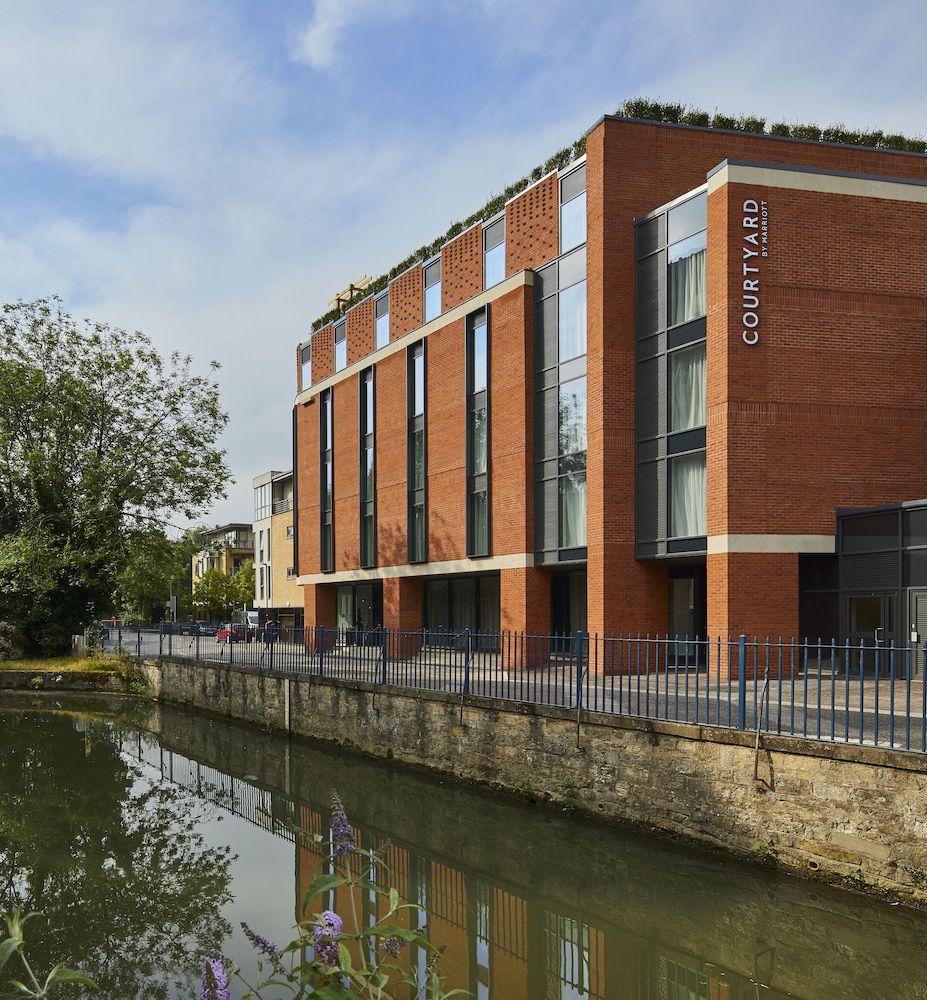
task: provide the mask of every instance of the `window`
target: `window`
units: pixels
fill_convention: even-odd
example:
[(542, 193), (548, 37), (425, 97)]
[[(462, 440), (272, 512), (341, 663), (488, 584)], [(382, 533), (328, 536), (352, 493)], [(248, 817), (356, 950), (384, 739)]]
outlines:
[(563, 362), (586, 354), (587, 331), (586, 312), (585, 250), (579, 250), (562, 259), (559, 265), (559, 282), (560, 292), (558, 306), (559, 352), (559, 361)]
[(388, 345), (389, 341), (389, 291), (377, 297), (374, 304), (375, 312), (375, 348), (379, 349)]
[(441, 275), (441, 259), (437, 259), (424, 266), (424, 321), (428, 322), (441, 314), (442, 308)]
[(706, 461), (706, 255), (707, 195), (703, 189), (642, 219), (636, 227), (637, 271), (636, 303), (637, 377), (636, 437), (639, 456), (636, 477), (636, 552), (640, 559), (704, 552), (707, 530)]
[(489, 413), (488, 380), (488, 312), (484, 309), (468, 317), (467, 323), (467, 516), (467, 552), (469, 556), (484, 556), (490, 553), (489, 500)]
[(703, 536), (707, 533), (706, 463), (704, 450), (690, 454), (674, 457), (669, 460), (669, 513), (668, 536), (675, 538)]
[(306, 390), (311, 384), (311, 354), (311, 339), (300, 346), (300, 390)]
[(560, 385), (559, 390), (558, 421), (558, 444), (559, 456), (558, 465), (559, 547), (564, 550), (586, 547), (586, 462), (587, 432), (586, 409), (586, 378), (584, 376)]
[(407, 473), (409, 514), (408, 519), (408, 545), (410, 562), (423, 562), (427, 558), (425, 510), (426, 463), (425, 404), (425, 370), (424, 343), (420, 342), (409, 348), (407, 359), (408, 368), (407, 379), (408, 391), (407, 443), (408, 465)]
[(484, 288), (488, 288), (504, 280), (506, 273), (505, 220), (504, 216), (483, 227), (484, 270)]
[(271, 516), (272, 509), (271, 490), (271, 484), (268, 483), (254, 488), (254, 517), (255, 521), (263, 519)]
[(668, 356), (668, 432), (673, 433), (704, 426), (706, 422), (706, 365), (705, 342), (671, 352)]
[(335, 350), (334, 361), (335, 373), (345, 369), (347, 362), (346, 321), (343, 320), (335, 325), (334, 334), (334, 346)]
[(376, 565), (375, 498), (375, 473), (374, 450), (375, 417), (374, 400), (374, 368), (369, 368), (360, 374), (360, 561), (362, 567), (368, 568)]
[(333, 441), (332, 400), (331, 389), (322, 393), (320, 400), (320, 446), (321, 450), (320, 471), (320, 497), (321, 519), (320, 555), (320, 568), (322, 572), (331, 572), (334, 568), (333, 485)]
[(702, 194), (669, 210), (667, 214), (667, 326), (671, 327), (706, 315), (706, 249), (707, 195)]
[(536, 446), (535, 548), (537, 561), (543, 565), (585, 560), (586, 554), (586, 368), (587, 334), (585, 246), (580, 246), (536, 272), (535, 290)]
[(586, 178), (585, 163), (560, 179), (560, 252), (564, 253), (586, 242)]

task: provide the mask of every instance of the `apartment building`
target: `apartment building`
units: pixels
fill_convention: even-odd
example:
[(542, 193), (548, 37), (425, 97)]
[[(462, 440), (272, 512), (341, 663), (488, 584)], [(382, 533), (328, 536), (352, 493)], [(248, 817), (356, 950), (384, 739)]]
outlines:
[(200, 582), (207, 569), (213, 568), (230, 575), (238, 571), (254, 554), (254, 542), (251, 524), (231, 523), (204, 531), (204, 548), (195, 554), (192, 559), (192, 583), (194, 587)]
[(269, 616), (286, 627), (301, 627), (303, 623), (303, 593), (297, 582), (295, 566), (295, 528), (293, 502), (293, 471), (268, 471), (253, 479), (254, 503), (254, 521), (252, 526), (254, 543), (255, 587), (254, 607), (262, 624)]
[[(915, 599), (927, 608), (927, 574), (916, 557), (892, 580), (870, 573), (847, 576), (837, 515), (926, 497), (927, 345), (927, 159), (920, 153), (604, 116), (561, 163), (510, 198), (500, 211), (451, 236), (432, 258), (417, 262), (313, 332), (298, 350), (298, 390), (294, 412), (296, 569), (308, 624), (615, 634), (847, 636), (858, 623), (859, 599), (894, 596), (875, 624), (872, 599), (865, 625), (906, 639)], [(902, 544), (913, 550), (927, 539), (915, 531)]]

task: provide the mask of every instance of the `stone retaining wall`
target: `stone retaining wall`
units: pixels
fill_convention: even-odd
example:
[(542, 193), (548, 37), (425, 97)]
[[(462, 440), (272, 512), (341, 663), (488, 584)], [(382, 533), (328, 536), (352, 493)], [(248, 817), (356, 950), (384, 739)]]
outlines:
[(242, 667), (167, 658), (140, 664), (154, 696), (194, 706), (369, 754), (568, 807), (608, 822), (627, 824), (842, 883), (848, 887), (883, 892), (927, 905), (927, 756), (881, 749), (763, 736), (757, 751), (755, 733), (584, 713), (528, 704), (279, 673), (256, 673)]

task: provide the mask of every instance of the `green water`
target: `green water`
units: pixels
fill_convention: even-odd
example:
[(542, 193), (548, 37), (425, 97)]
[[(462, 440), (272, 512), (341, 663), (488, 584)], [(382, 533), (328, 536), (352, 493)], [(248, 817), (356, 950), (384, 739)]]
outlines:
[[(486, 1000), (575, 1000), (579, 998), (675, 1000), (802, 997), (817, 1000), (927, 997), (927, 915), (609, 828), (536, 804), (520, 802), (220, 719), (167, 707), (45, 696), (0, 699), (0, 905), (44, 912), (27, 927), (27, 954), (43, 972), (58, 960), (77, 966), (99, 982), (105, 999), (198, 997), (201, 955), (217, 948), (253, 973), (256, 955), (239, 928), (242, 919), (266, 938), (288, 942), (304, 891), (319, 860), (293, 830), (328, 831), (332, 788), (337, 788), (362, 846), (387, 852), (390, 883), (427, 908), (430, 937), (447, 947), (442, 964), (448, 983)], [(69, 987), (61, 997), (82, 996)]]

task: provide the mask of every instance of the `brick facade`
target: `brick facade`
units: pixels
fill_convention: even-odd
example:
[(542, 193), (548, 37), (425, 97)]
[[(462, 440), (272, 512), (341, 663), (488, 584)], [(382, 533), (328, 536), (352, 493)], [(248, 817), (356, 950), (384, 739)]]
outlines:
[[(585, 572), (585, 623), (590, 633), (665, 633), (674, 558), (637, 558), (637, 398), (635, 221), (694, 190), (707, 188), (706, 430), (707, 548), (684, 561), (702, 567), (706, 632), (794, 637), (799, 631), (799, 560), (802, 552), (826, 552), (838, 508), (893, 503), (927, 494), (920, 432), (927, 422), (927, 390), (919, 376), (927, 360), (927, 281), (921, 257), (927, 233), (927, 161), (922, 155), (605, 117), (588, 132), (586, 146), (586, 559), (537, 567), (538, 385), (535, 364), (535, 271), (559, 255), (559, 180), (573, 165), (539, 180), (506, 205), (506, 280), (484, 291), (481, 225), (463, 231), (442, 249), (442, 315), (424, 326), (422, 266), (418, 263), (389, 284), (391, 344), (374, 352), (372, 296), (348, 311), (348, 369), (333, 375), (331, 324), (313, 335), (312, 384), (297, 397), (302, 404), (331, 389), (335, 430), (335, 567), (330, 577), (319, 572), (318, 405), (298, 407), (300, 573), (306, 594), (306, 620), (335, 609), (316, 592), (373, 580), (381, 588), (383, 625), (421, 628), (428, 581), (494, 574), (499, 580), (498, 628), (543, 632), (553, 627), (555, 577), (566, 570)], [(485, 307), (489, 316), (489, 557), (468, 559), (467, 317)], [(409, 564), (408, 347), (425, 342), (428, 562)], [(376, 568), (359, 570), (359, 372), (374, 367), (376, 402)], [(758, 306), (747, 308), (743, 280), (745, 221), (755, 202), (768, 239), (759, 274)]]

